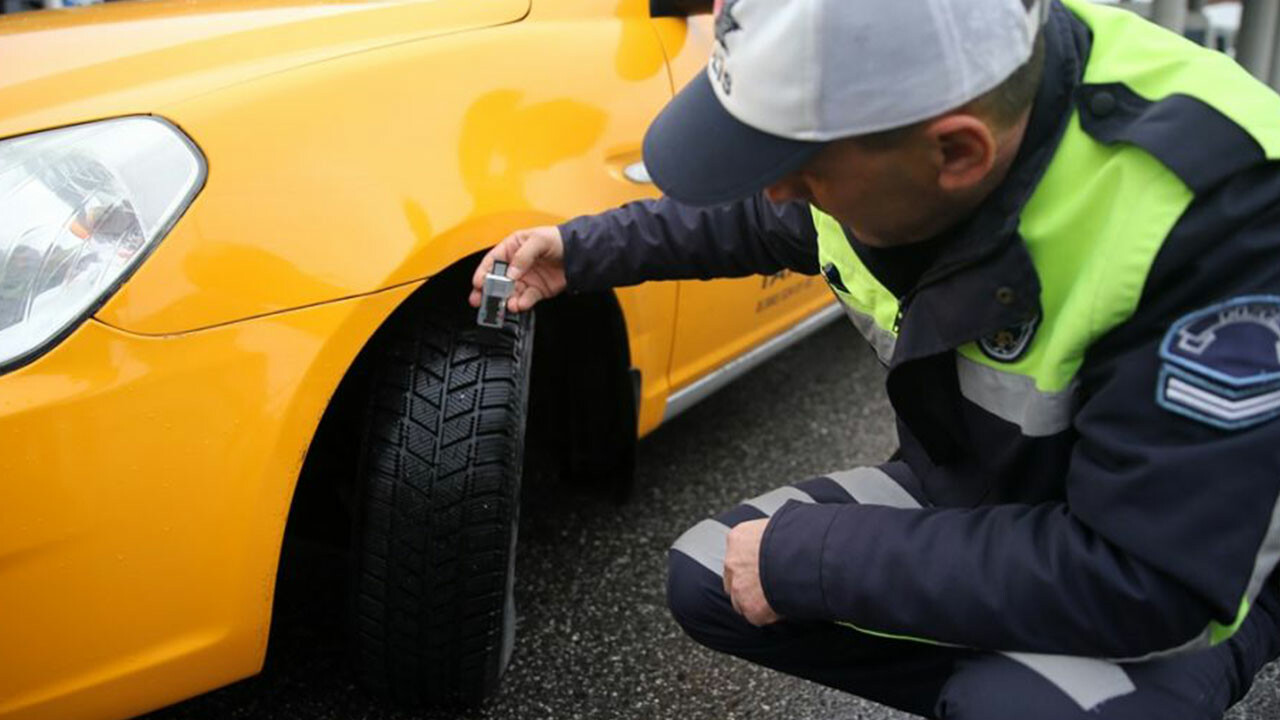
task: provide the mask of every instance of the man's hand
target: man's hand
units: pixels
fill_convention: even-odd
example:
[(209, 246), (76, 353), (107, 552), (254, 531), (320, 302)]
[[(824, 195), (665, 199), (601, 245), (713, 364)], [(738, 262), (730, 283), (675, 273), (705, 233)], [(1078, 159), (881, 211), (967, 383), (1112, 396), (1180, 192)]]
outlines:
[(541, 300), (556, 296), (566, 288), (566, 281), (563, 262), (564, 248), (559, 229), (553, 226), (543, 226), (517, 231), (503, 239), (482, 259), (473, 276), (473, 289), (468, 300), (473, 307), (479, 307), (485, 275), (489, 273), (496, 260), (509, 263), (507, 276), (516, 282), (507, 303), (508, 312), (520, 312), (528, 310)]
[(762, 626), (774, 623), (781, 619), (769, 605), (765, 597), (759, 575), (759, 558), (763, 535), (768, 523), (767, 518), (740, 523), (728, 534), (726, 555), (724, 565), (724, 587), (734, 609), (753, 625)]

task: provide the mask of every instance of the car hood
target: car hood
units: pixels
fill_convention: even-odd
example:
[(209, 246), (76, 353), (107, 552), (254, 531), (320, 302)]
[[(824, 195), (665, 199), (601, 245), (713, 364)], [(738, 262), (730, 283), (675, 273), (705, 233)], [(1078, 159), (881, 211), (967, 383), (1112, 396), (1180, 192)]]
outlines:
[(161, 0), (153, 2), (121, 2), (67, 10), (21, 13), (0, 18), (0, 137), (115, 115), (154, 112), (174, 102), (266, 75), (348, 54), (438, 35), (517, 21), (527, 14), (530, 0), (310, 0)]

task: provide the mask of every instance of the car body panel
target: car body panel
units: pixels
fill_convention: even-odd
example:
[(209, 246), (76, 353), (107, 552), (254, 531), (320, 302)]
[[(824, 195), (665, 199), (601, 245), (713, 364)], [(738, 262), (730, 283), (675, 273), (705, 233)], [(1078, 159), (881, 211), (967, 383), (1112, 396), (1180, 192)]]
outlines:
[(680, 283), (674, 342), (668, 380), (673, 391), (684, 388), (831, 303), (832, 293), (820, 278), (785, 271), (768, 277), (752, 277), (716, 282), (686, 281)]
[[(630, 25), (648, 26), (644, 2), (634, 1), (632, 15), (516, 24), (393, 47), (308, 66), (162, 108), (160, 112), (191, 135), (210, 160), (209, 179), (198, 201), (127, 285), (97, 313), (105, 323), (147, 335), (178, 332), (366, 292), (431, 275), (519, 228), (561, 221), (579, 212), (610, 207), (654, 191), (623, 179), (619, 167), (636, 160), (646, 124), (670, 96), (670, 84), (656, 38), (631, 46), (628, 66), (620, 70), (614, 54)], [(430, 73), (445, 63), (467, 68), (465, 73)], [(552, 55), (540, 48), (571, 46)]]
[(638, 395), (637, 418), (638, 435), (643, 437), (659, 427), (665, 417), (666, 403), (671, 391), (667, 370), (674, 339), (675, 326), (673, 321), (677, 312), (678, 284), (673, 282), (663, 282), (618, 289), (617, 296), (626, 324), (632, 367), (639, 372), (641, 382)]
[(301, 2), (297, 0), (165, 0), (93, 6), (56, 13), (23, 13), (0, 17), (0, 108), (0, 137), (105, 117), (151, 111), (166, 104), (300, 66), (389, 45), (518, 20), (527, 14), (530, 0), (386, 0), (339, 2)]
[[(375, 290), (432, 275), (520, 228), (553, 223), (657, 193), (653, 186), (627, 180), (622, 171), (641, 159), (640, 144), (649, 121), (670, 97), (672, 82), (644, 0), (624, 0), (605, 16), (589, 1), (539, 5), (525, 22), (347, 57), (246, 83), (162, 108), (161, 113), (188, 132), (211, 160), (209, 178), (200, 198), (132, 279), (96, 313), (102, 322), (145, 335), (180, 332)], [(656, 428), (663, 418), (675, 307), (676, 284), (653, 283), (619, 292), (631, 340), (632, 364), (641, 369), (639, 424), (642, 434)], [(468, 67), (468, 73), (435, 77), (426, 70), (446, 63)], [(234, 122), (252, 108), (254, 124)], [(545, 47), (563, 47), (566, 53), (545, 53)], [(412, 120), (388, 124), (386, 117)], [(510, 58), (522, 58), (516, 71)]]
[(279, 550), (293, 489), (307, 449), (329, 398), (371, 333), (419, 284), (414, 283), (361, 297), (181, 335), (147, 338), (88, 321), (49, 354), (0, 380), (0, 434), (7, 448), (0, 458), (0, 647), (21, 650), (22, 662), (4, 662), (0, 680), (0, 718), (125, 718), (257, 672), (265, 652)]
[[(21, 648), (22, 662), (0, 662), (0, 719), (124, 718), (258, 672), (264, 658), (281, 540), (303, 459), (333, 393), (359, 351), (395, 308), (432, 276), (481, 252), (511, 231), (658, 195), (655, 187), (626, 178), (650, 119), (705, 61), (711, 36), (709, 20), (650, 20), (646, 0), (431, 0), (331, 3), (160, 1), (0, 19), (0, 66), (41, 56), (54, 64), (0, 77), (0, 137), (120, 115), (159, 114), (187, 132), (209, 161), (206, 187), (136, 273), (87, 321), (40, 358), (0, 379), (0, 648)], [(676, 360), (681, 383), (776, 333), (818, 304), (801, 278), (711, 283), (650, 283), (617, 291), (639, 386), (639, 435), (658, 427), (673, 386), (667, 373)]]
[[(429, 276), (485, 248), (512, 230), (656, 194), (652, 187), (625, 180), (621, 170), (636, 161), (647, 120), (670, 98), (671, 82), (643, 0), (628, 0), (610, 16), (566, 1), (540, 26), (516, 24), (338, 55), (296, 67), (175, 91), (108, 90), (80, 109), (39, 110), (91, 68), (36, 78), (0, 122), (8, 134), (118, 114), (154, 113), (170, 119), (191, 136), (209, 161), (209, 179), (199, 198), (133, 277), (89, 320), (37, 361), (0, 377), (0, 436), (22, 452), (4, 452), (0, 465), (0, 647), (22, 648), (22, 663), (5, 662), (0, 677), (0, 718), (124, 718), (257, 673), (264, 658), (279, 549), (301, 463), (330, 397), (355, 356), (393, 309)], [(645, 432), (662, 421), (677, 285), (661, 282), (620, 291), (634, 363), (644, 368), (640, 412)], [(430, 68), (461, 62), (475, 67), (433, 79)], [(576, 47), (577, 53), (548, 54), (541, 48)]]

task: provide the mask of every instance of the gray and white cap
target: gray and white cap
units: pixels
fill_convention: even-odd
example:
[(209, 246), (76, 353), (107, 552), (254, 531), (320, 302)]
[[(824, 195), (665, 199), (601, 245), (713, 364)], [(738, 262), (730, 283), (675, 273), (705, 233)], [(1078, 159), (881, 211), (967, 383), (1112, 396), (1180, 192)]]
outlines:
[(903, 127), (956, 109), (999, 85), (1031, 57), (1037, 33), (1047, 18), (1051, 0), (724, 0), (715, 17), (715, 47), (708, 67), (669, 103), (645, 134), (644, 157), (651, 176), (667, 196), (692, 205), (714, 205), (748, 196), (801, 166), (828, 141)]

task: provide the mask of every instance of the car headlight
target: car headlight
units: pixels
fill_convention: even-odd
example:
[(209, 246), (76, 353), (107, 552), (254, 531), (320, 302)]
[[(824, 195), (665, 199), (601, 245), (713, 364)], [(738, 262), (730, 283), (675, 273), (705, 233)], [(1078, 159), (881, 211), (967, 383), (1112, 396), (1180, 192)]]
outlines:
[(205, 181), (205, 161), (196, 147), (179, 129), (158, 118), (138, 115), (21, 136), (0, 142), (0, 372), (30, 360), (69, 333), (115, 291), (183, 213)]

